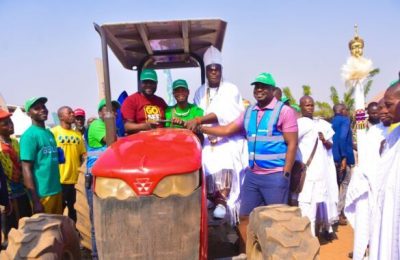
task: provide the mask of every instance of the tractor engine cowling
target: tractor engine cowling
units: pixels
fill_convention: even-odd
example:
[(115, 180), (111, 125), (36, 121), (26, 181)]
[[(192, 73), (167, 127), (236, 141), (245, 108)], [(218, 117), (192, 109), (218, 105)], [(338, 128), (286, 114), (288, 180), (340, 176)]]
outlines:
[(120, 139), (108, 148), (96, 162), (92, 170), (94, 177), (94, 221), (97, 247), (100, 259), (201, 259), (206, 249), (205, 241), (206, 225), (205, 192), (201, 170), (201, 146), (196, 136), (191, 131), (180, 129), (158, 129), (150, 131), (142, 132)]

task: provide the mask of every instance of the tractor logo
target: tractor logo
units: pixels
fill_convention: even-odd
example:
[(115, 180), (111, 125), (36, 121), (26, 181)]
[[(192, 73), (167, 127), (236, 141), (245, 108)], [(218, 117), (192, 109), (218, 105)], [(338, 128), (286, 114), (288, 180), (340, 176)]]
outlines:
[(149, 195), (150, 193), (150, 187), (152, 186), (153, 182), (151, 182), (149, 178), (136, 178), (136, 182), (134, 182), (134, 184), (136, 187), (139, 194)]
[(158, 106), (150, 105), (146, 105), (144, 108), (146, 119), (147, 117), (147, 122), (152, 121), (157, 121), (161, 119), (161, 112), (159, 107)]

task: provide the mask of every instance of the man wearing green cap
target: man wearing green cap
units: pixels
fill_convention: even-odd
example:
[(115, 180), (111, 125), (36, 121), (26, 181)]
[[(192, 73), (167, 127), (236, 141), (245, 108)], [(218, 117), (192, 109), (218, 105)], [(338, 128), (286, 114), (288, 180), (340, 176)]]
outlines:
[(43, 97), (35, 97), (26, 101), (25, 106), (25, 110), (32, 120), (32, 125), (22, 134), (20, 142), (20, 156), (22, 163), (22, 167), (24, 183), (30, 194), (32, 201), (34, 214), (42, 212), (56, 214), (62, 214), (62, 200), (59, 167), (59, 154), (53, 134), (44, 126), (48, 116), (48, 110), (45, 105), (47, 98)]
[[(98, 112), (99, 118), (94, 120), (93, 120), (88, 129), (88, 145), (93, 148), (95, 148), (102, 147), (106, 145), (106, 126), (104, 120), (107, 111), (106, 110), (106, 101), (107, 100), (103, 99), (99, 102), (98, 108)], [(116, 116), (116, 112), (119, 107), (120, 109), (120, 105), (118, 101), (113, 100), (111, 103), (112, 103), (112, 107), (115, 118)]]
[(167, 107), (165, 114), (167, 120), (171, 120), (171, 122), (167, 122), (165, 126), (167, 127), (182, 128), (187, 121), (199, 117), (203, 116), (203, 110), (195, 105), (188, 103), (189, 90), (188, 85), (186, 81), (182, 79), (179, 79), (174, 81), (172, 86), (174, 98), (176, 99), (177, 103), (176, 105)]
[(155, 95), (157, 88), (157, 83), (158, 81), (156, 72), (152, 69), (144, 69), (140, 75), (140, 91), (131, 95), (127, 98), (125, 100), (122, 105), (121, 110), (122, 117), (124, 121), (124, 125), (126, 133), (131, 134), (141, 131), (164, 126), (157, 121), (165, 119), (165, 110), (167, 106), (166, 102), (162, 98)]
[[(87, 158), (86, 164), (85, 181), (85, 188), (87, 200), (89, 208), (89, 215), (91, 228), (92, 259), (98, 259), (97, 250), (95, 238), (95, 233), (93, 219), (93, 189), (92, 185), (93, 181), (93, 177), (91, 171), (92, 167), (99, 157), (107, 148), (106, 143), (106, 126), (104, 121), (107, 111), (106, 104), (106, 100), (102, 99), (98, 105), (98, 114), (99, 118), (92, 121), (88, 127)], [(118, 101), (111, 101), (114, 117), (116, 117), (117, 109), (121, 107)]]
[[(298, 132), (296, 116), (294, 110), (284, 104), (276, 99), (273, 94), (275, 87), (275, 82), (271, 74), (267, 73), (260, 73), (252, 84), (254, 87), (253, 94), (258, 104), (251, 106), (244, 112), (236, 120), (225, 126), (207, 127), (201, 127), (200, 130), (204, 133), (219, 136), (229, 136), (234, 134), (245, 133), (247, 138), (248, 144), (249, 167), (246, 169), (244, 181), (241, 189), (240, 216), (239, 230), (244, 244), (247, 236), (246, 231), (250, 212), (256, 207), (264, 205), (277, 204), (287, 204), (289, 193), (290, 174), (294, 161), (297, 148), (297, 138)], [(241, 247), (242, 252), (246, 247)]]

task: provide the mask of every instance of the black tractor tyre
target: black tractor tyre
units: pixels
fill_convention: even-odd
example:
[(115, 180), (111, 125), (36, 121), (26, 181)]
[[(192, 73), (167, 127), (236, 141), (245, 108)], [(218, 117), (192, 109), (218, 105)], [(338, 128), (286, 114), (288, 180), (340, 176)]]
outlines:
[(39, 213), (41, 214), (36, 214), (29, 218), (25, 217), (19, 220), (19, 228), (11, 230), (8, 236), (8, 245), (6, 250), (1, 252), (0, 259), (5, 260), (39, 259), (44, 260), (72, 260), (81, 259), (80, 252), (79, 239), (78, 234), (75, 229), (74, 223), (68, 216)]
[(84, 162), (79, 171), (79, 175), (78, 180), (76, 185), (75, 183), (76, 195), (76, 201), (74, 207), (76, 211), (77, 217), (76, 227), (81, 237), (81, 242), (82, 246), (90, 250), (92, 249), (91, 240), (91, 225), (89, 211), (89, 206), (87, 202), (86, 192), (85, 187), (85, 179), (84, 174), (86, 170), (86, 162)]
[(247, 229), (247, 238), (246, 247), (247, 259), (252, 260), (266, 260), (285, 259), (314, 260), (319, 259), (319, 250), (320, 246), (317, 238), (312, 235), (309, 218), (301, 216), (301, 210), (297, 207), (292, 207), (285, 205), (270, 205), (256, 208), (251, 212)]

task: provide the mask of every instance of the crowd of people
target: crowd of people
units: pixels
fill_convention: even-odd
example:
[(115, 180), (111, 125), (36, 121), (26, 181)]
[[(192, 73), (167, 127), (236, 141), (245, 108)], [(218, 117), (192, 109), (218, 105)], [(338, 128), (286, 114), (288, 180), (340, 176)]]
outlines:
[[(237, 87), (223, 78), (222, 56), (219, 50), (211, 46), (204, 55), (207, 82), (196, 90), (193, 104), (188, 102), (189, 86), (183, 78), (174, 81), (172, 87), (176, 105), (168, 107), (164, 100), (155, 94), (158, 82), (157, 73), (151, 69), (141, 71), (139, 91), (127, 97), (123, 103), (112, 101), (114, 116), (120, 108), (126, 135), (161, 127), (186, 128), (194, 132), (202, 142), (202, 166), (205, 174), (208, 206), (214, 218), (223, 219), (238, 228), (241, 244), (240, 250), (245, 251), (246, 231), (250, 212), (256, 207), (274, 204), (287, 204), (299, 206), (303, 215), (310, 219), (312, 234), (328, 241), (335, 239), (335, 225), (347, 225), (347, 215), (352, 224), (358, 197), (354, 195), (354, 183), (361, 183), (363, 191), (369, 194), (369, 219), (376, 224), (366, 242), (370, 245), (372, 259), (398, 259), (400, 231), (398, 217), (400, 213), (399, 155), (400, 89), (399, 81), (392, 83), (382, 100), (368, 104), (367, 109), (368, 114), (367, 135), (369, 146), (369, 164), (362, 174), (355, 170), (356, 159), (351, 117), (345, 104), (338, 104), (333, 107), (334, 117), (330, 120), (313, 117), (315, 102), (311, 96), (303, 96), (300, 100), (300, 107), (297, 111), (283, 98), (271, 73), (261, 73), (252, 82), (255, 104), (245, 107), (242, 97)], [(5, 234), (12, 228), (18, 228), (18, 219), (40, 212), (60, 214), (67, 208), (69, 217), (76, 222), (75, 202), (76, 196), (74, 185), (77, 183), (79, 168), (84, 162), (88, 165), (85, 175), (87, 200), (90, 208), (90, 217), (93, 224), (93, 198), (91, 169), (98, 157), (106, 148), (106, 129), (105, 118), (108, 113), (105, 100), (101, 100), (98, 106), (98, 118), (85, 125), (85, 113), (84, 109), (63, 106), (58, 109), (59, 125), (49, 130), (45, 125), (48, 114), (45, 97), (35, 97), (26, 101), (25, 110), (32, 120), (32, 124), (24, 133), (18, 142), (13, 136), (13, 124), (10, 113), (0, 109), (0, 203), (5, 206)], [(297, 192), (290, 191), (292, 170), (296, 160), (308, 165), (302, 189)], [(97, 260), (94, 228), (92, 223), (92, 257)], [(366, 181), (358, 181), (357, 173), (364, 176)]]

